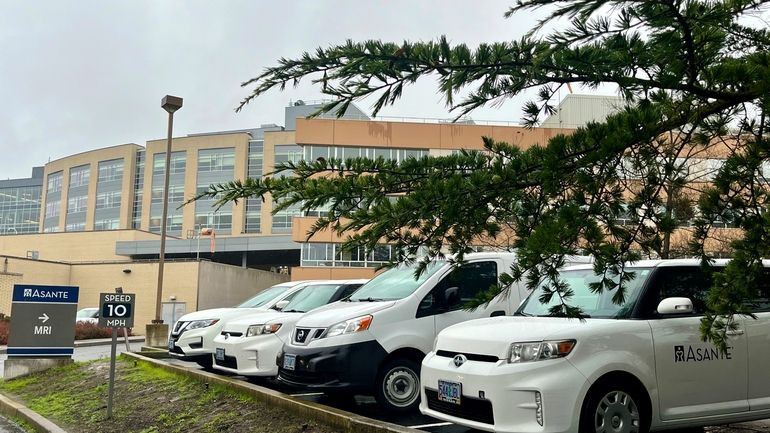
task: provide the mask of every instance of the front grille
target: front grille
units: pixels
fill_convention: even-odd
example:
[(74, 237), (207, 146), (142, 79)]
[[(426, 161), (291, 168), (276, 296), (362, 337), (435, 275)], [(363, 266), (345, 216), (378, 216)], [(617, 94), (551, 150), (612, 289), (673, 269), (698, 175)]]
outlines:
[(296, 328), (295, 331), (294, 337), (294, 341), (298, 343), (304, 343), (308, 338), (311, 332), (311, 329), (307, 328)]
[(172, 333), (174, 335), (181, 333), (181, 331), (185, 326), (188, 323), (186, 322), (185, 322), (180, 321), (176, 322), (173, 328)]
[(235, 357), (225, 355), (223, 360), (219, 360), (215, 358), (214, 357), (214, 362), (218, 365), (224, 367), (233, 369), (237, 369), (237, 361)]
[(461, 396), (460, 404), (450, 403), (438, 400), (438, 392), (435, 390), (426, 389), (427, 404), (430, 409), (452, 416), (460, 418), (492, 425), (494, 424), (493, 410), (491, 401), (483, 399), (479, 399), (465, 396)]
[(479, 354), (466, 353), (449, 351), (442, 350), (438, 350), (435, 355), (442, 357), (453, 358), (457, 355), (463, 355), (469, 360), (483, 362), (488, 362), (495, 363), (500, 359), (496, 356)]

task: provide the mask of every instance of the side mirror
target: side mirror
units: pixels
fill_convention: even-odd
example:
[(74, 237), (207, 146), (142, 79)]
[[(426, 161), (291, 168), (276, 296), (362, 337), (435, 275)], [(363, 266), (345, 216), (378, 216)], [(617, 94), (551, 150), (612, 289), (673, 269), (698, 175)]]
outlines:
[(672, 297), (663, 299), (657, 306), (657, 313), (661, 315), (674, 315), (691, 314), (693, 311), (693, 303), (689, 298), (681, 297)]
[(288, 305), (290, 301), (288, 300), (280, 300), (282, 301), (278, 301), (274, 306), (273, 309), (280, 311), (281, 311)]
[(449, 287), (444, 292), (444, 305), (447, 307), (452, 307), (460, 303), (459, 291), (459, 287)]

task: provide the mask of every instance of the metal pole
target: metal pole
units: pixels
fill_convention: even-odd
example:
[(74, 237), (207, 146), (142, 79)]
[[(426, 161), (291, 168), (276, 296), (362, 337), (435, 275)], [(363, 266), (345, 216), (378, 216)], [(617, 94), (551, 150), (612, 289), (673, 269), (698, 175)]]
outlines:
[(196, 260), (200, 261), (200, 249), (201, 225), (199, 224), (196, 225), (197, 229), (197, 235), (196, 233), (197, 241), (197, 245)]
[(109, 381), (108, 395), (107, 410), (107, 419), (112, 419), (112, 412), (114, 389), (115, 370), (116, 358), (117, 332), (117, 328), (113, 327), (112, 332), (111, 353)]
[(164, 185), (163, 205), (162, 210), (161, 235), (159, 256), (158, 277), (156, 300), (156, 313), (153, 323), (163, 323), (161, 316), (161, 308), (164, 268), (166, 235), (167, 227), (168, 204), (170, 173), (170, 168), (173, 122), (173, 112), (169, 112), (168, 123), (168, 133), (166, 155), (165, 162)]

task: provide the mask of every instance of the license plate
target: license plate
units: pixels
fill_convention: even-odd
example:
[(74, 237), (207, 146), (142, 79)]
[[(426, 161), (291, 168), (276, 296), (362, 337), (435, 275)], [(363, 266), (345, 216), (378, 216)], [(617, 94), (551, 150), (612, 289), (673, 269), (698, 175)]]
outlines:
[(283, 364), (283, 368), (287, 370), (291, 370), (291, 371), (295, 370), (296, 359), (296, 355), (286, 354), (284, 356)]
[(215, 359), (219, 361), (224, 361), (225, 357), (225, 349), (223, 348), (216, 348), (215, 351)]
[(459, 405), (461, 398), (461, 391), (462, 387), (461, 383), (438, 380), (438, 400)]
[(169, 339), (168, 344), (168, 349), (169, 351), (173, 351), (175, 346), (175, 343), (173, 339)]

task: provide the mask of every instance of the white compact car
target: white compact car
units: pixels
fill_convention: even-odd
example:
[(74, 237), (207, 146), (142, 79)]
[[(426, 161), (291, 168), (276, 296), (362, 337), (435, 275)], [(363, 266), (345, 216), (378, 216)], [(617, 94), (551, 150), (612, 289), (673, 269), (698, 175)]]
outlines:
[[(729, 346), (725, 354), (700, 339), (700, 324), (711, 279), (696, 260), (639, 261), (628, 268), (633, 277), (626, 283), (625, 301), (620, 305), (613, 302), (616, 290), (593, 293), (589, 284), (600, 280), (589, 266), (569, 268), (560, 274), (574, 292), (570, 304), (581, 307), (585, 320), (552, 317), (549, 309), (559, 302), (556, 294), (545, 305), (539, 301), (546, 292), (542, 287), (534, 292), (512, 317), (499, 317), (470, 321), (447, 328), (438, 335), (434, 350), (425, 357), (421, 372), (422, 392), (421, 413), (480, 430), (503, 432), (638, 432), (729, 423), (770, 417), (770, 272), (766, 268), (759, 298), (749, 303), (757, 319), (736, 315), (737, 328), (729, 332)], [(717, 269), (726, 263), (717, 261)]]
[(78, 310), (76, 314), (76, 323), (79, 322), (98, 323), (99, 315), (99, 308), (95, 307), (91, 307)]
[(224, 323), (229, 319), (253, 312), (280, 309), (305, 285), (313, 281), (294, 281), (279, 284), (268, 288), (261, 291), (251, 298), (234, 307), (202, 310), (183, 315), (173, 326), (169, 337), (168, 346), (169, 355), (176, 358), (197, 363), (206, 369), (212, 366), (213, 340), (220, 332)]
[(214, 368), (245, 376), (276, 376), (278, 369), (275, 360), (283, 345), (290, 338), (292, 329), (299, 318), (305, 313), (321, 306), (347, 298), (368, 280), (354, 280), (322, 281), (306, 284), (281, 311), (264, 311), (243, 316), (227, 322), (220, 333), (214, 340)]
[[(499, 296), (488, 304), (471, 311), (462, 309), (465, 303), (497, 283), (501, 273), (509, 271), (516, 258), (513, 253), (489, 253), (468, 254), (462, 267), (447, 261), (435, 261), (415, 280), (415, 265), (393, 268), (373, 278), (346, 301), (324, 306), (302, 316), (297, 323), (279, 358), (279, 380), (286, 384), (340, 395), (363, 394), (374, 395), (383, 408), (395, 411), (415, 410), (420, 396), (419, 374), (421, 360), (431, 349), (436, 334), (447, 326), (471, 319), (509, 314), (514, 311), (526, 294), (525, 287), (514, 287), (508, 296)], [(586, 263), (591, 260), (586, 257), (569, 258), (571, 263)]]

